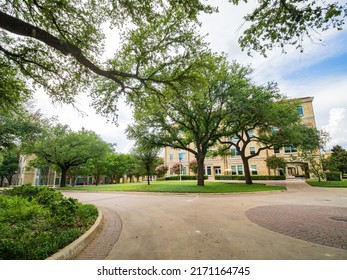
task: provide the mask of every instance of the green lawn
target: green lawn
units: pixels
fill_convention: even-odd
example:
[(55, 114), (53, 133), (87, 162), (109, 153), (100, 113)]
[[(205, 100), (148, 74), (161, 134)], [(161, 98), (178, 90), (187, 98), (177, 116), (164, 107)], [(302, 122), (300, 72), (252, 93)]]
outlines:
[(316, 180), (307, 180), (306, 182), (312, 186), (323, 187), (341, 188), (347, 188), (347, 180), (337, 181), (323, 181), (319, 182)]
[(236, 183), (214, 182), (205, 182), (205, 187), (199, 187), (196, 185), (196, 181), (186, 181), (182, 182), (178, 181), (154, 181), (148, 186), (146, 182), (120, 184), (110, 185), (88, 186), (83, 186), (69, 187), (59, 188), (59, 190), (100, 191), (110, 191), (143, 192), (162, 192), (185, 193), (222, 193), (245, 192), (274, 191), (272, 190), (286, 190), (286, 188), (278, 186), (267, 186), (264, 184), (260, 184), (256, 183), (251, 185), (247, 185), (243, 183)]

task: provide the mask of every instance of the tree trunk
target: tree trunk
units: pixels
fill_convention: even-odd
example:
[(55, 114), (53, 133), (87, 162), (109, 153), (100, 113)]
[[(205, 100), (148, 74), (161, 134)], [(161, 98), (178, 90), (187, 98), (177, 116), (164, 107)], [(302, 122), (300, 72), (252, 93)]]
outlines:
[(147, 176), (147, 184), (150, 185), (150, 166), (148, 165), (146, 166)]
[(75, 185), (76, 176), (70, 176), (70, 184), (73, 188)]
[(197, 157), (198, 171), (197, 171), (198, 173), (197, 186), (204, 186), (204, 179), (205, 181), (204, 176), (205, 176), (204, 171), (204, 157), (200, 156)]
[(67, 169), (65, 169), (61, 168), (61, 174), (60, 187), (65, 187), (66, 185)]
[(250, 171), (249, 167), (248, 158), (246, 157), (241, 157), (242, 159), (243, 164), (244, 168), (245, 180), (246, 184), (252, 184), (251, 174)]

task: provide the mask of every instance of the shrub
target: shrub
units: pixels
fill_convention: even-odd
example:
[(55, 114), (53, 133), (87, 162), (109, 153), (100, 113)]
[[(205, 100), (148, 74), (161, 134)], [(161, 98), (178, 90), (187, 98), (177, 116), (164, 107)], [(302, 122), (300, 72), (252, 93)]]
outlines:
[(180, 163), (175, 163), (172, 167), (173, 174), (174, 173), (178, 175), (183, 171), (183, 165)]
[(340, 181), (342, 180), (341, 176), (341, 172), (326, 172), (326, 180), (329, 181)]
[[(181, 176), (174, 176), (166, 177), (165, 180), (180, 180), (181, 177), (181, 181), (182, 180), (196, 180), (197, 178), (197, 176), (195, 175), (183, 175), (180, 177)], [(208, 179), (208, 175), (207, 177), (205, 174), (204, 179)]]
[(155, 171), (159, 177), (163, 177), (168, 170), (168, 166), (166, 165), (160, 165), (156, 167), (155, 170)]
[[(284, 180), (287, 178), (283, 175), (276, 176), (270, 175), (257, 175), (255, 176), (251, 176), (251, 179), (254, 180)], [(215, 178), (215, 180), (245, 180), (245, 176), (235, 175), (216, 175)]]
[(44, 259), (70, 243), (84, 233), (96, 220), (98, 213), (97, 208), (92, 205), (85, 205), (72, 198), (66, 198), (60, 193), (48, 187), (41, 187), (23, 186), (4, 191), (4, 195), (0, 195), (0, 259)]

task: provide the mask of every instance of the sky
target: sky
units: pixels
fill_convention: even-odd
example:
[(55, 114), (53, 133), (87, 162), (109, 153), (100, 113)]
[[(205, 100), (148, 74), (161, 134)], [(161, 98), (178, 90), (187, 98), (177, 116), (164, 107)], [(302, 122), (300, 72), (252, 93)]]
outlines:
[[(242, 33), (243, 17), (253, 7), (251, 3), (234, 6), (226, 1), (209, 0), (214, 6), (218, 3), (219, 13), (211, 15), (203, 15), (199, 17), (202, 22), (201, 34), (208, 34), (206, 38), (212, 50), (219, 53), (224, 52), (231, 61), (235, 60), (244, 65), (249, 65), (254, 69), (253, 78), (258, 84), (265, 84), (272, 81), (277, 82), (282, 93), (291, 98), (310, 96), (314, 97), (313, 106), (318, 129), (323, 129), (329, 132), (331, 139), (327, 146), (327, 150), (335, 145), (340, 145), (347, 149), (347, 23), (344, 31), (329, 30), (319, 36), (324, 41), (319, 44), (306, 39), (303, 53), (289, 46), (285, 55), (281, 50), (274, 50), (265, 58), (255, 53), (251, 57), (239, 47), (238, 38)], [(83, 114), (69, 105), (52, 105), (51, 100), (42, 92), (35, 92), (36, 106), (46, 117), (57, 116), (60, 123), (67, 124), (74, 130), (78, 130), (83, 127), (94, 131), (102, 137), (105, 141), (117, 144), (116, 151), (122, 153), (129, 152), (133, 144), (126, 136), (124, 132), (128, 124), (132, 123), (132, 110), (123, 102), (119, 102), (118, 126), (108, 122), (104, 117), (96, 114), (94, 109), (89, 106), (91, 100), (81, 93), (77, 99), (76, 105)], [(113, 38), (111, 34), (106, 43), (107, 51), (112, 52)]]

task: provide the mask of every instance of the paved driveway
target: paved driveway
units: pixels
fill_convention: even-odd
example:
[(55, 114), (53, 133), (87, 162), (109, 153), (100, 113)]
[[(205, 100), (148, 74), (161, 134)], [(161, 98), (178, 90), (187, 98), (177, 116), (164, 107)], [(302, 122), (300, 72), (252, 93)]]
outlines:
[(161, 259), (166, 260), (195, 259), (282, 259), (347, 259), (347, 189), (312, 188), (302, 181), (287, 181), (282, 183), (287, 185), (288, 191), (250, 194), (175, 194), (153, 193), (98, 193), (64, 192), (65, 195), (77, 198), (82, 202), (94, 204), (105, 212), (106, 221), (102, 234), (77, 258), (82, 259)]

